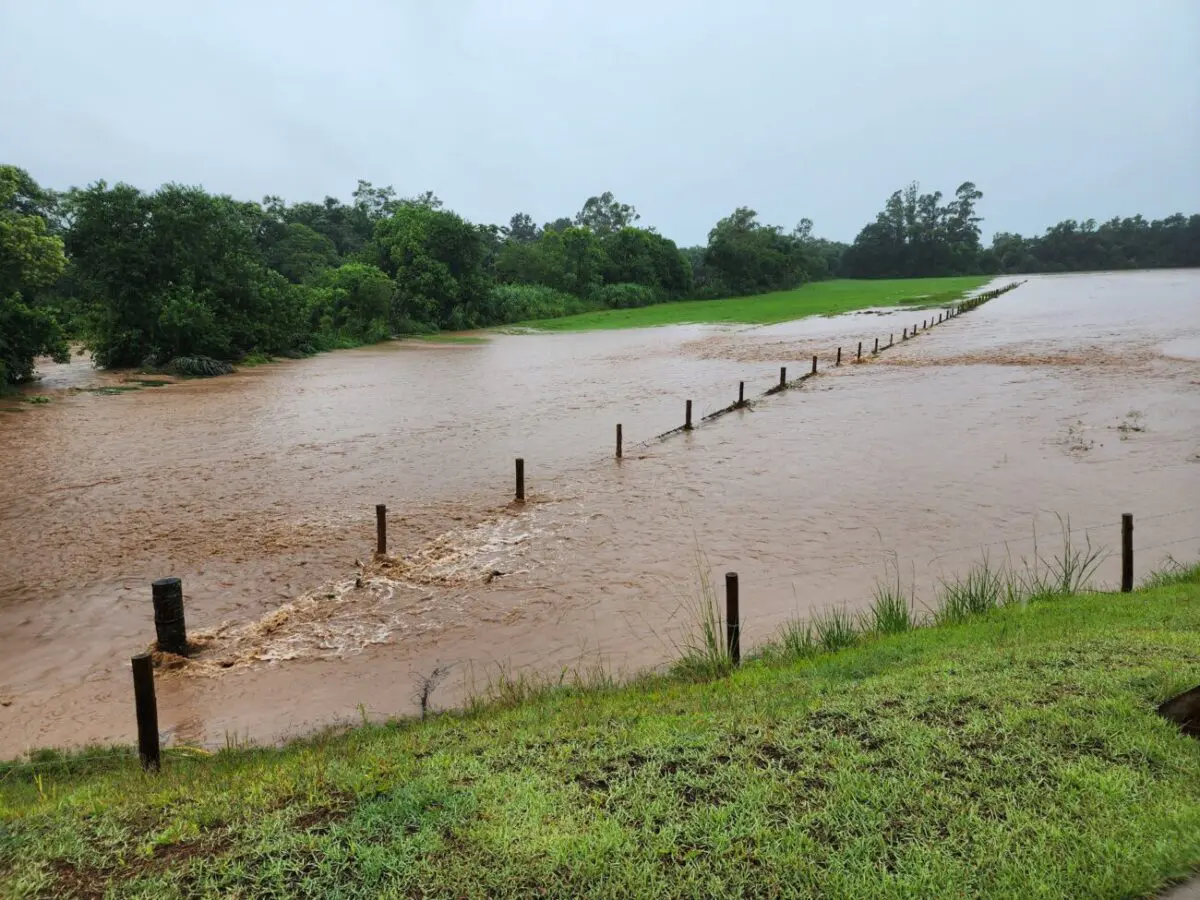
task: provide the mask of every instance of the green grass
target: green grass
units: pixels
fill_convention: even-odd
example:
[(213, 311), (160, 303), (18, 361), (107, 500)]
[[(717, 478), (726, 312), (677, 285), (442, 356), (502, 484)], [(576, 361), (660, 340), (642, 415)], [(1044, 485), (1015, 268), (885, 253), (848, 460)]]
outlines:
[(519, 327), (558, 331), (575, 331), (629, 328), (688, 323), (719, 323), (772, 324), (814, 315), (842, 313), (869, 307), (883, 307), (912, 303), (933, 303), (948, 305), (968, 291), (987, 283), (992, 276), (964, 276), (958, 277), (886, 280), (837, 280), (811, 283), (794, 290), (747, 297), (667, 303), (632, 309), (605, 310), (560, 318), (519, 323)]
[[(275, 749), (232, 749), (208, 758), (169, 754), (162, 774), (146, 775), (119, 753), (86, 764), (50, 754), (39, 771), (0, 768), (0, 893), (7, 897), (89, 895), (160, 897), (594, 896), (1143, 897), (1200, 869), (1200, 745), (1152, 712), (1156, 704), (1200, 681), (1200, 569), (1192, 566), (1132, 595), (1089, 594), (984, 607), (957, 624), (884, 636), (861, 632), (854, 647), (822, 654), (813, 628), (794, 657), (779, 649), (723, 678), (645, 677), (624, 688), (603, 677), (590, 688), (568, 682), (550, 688), (522, 680), (472, 712), (356, 729)], [(844, 621), (824, 631), (843, 643)]]

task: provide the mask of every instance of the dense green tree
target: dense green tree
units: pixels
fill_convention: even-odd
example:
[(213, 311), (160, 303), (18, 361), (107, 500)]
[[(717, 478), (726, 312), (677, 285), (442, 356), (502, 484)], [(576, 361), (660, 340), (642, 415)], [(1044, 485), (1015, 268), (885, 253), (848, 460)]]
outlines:
[(750, 294), (795, 288), (812, 278), (815, 270), (824, 268), (824, 264), (808, 241), (794, 234), (785, 233), (780, 227), (758, 223), (756, 211), (742, 206), (729, 216), (720, 220), (710, 232), (704, 259), (705, 274), (718, 293), (735, 294)]
[(334, 243), (328, 238), (306, 225), (294, 222), (283, 225), (278, 237), (267, 250), (266, 263), (293, 283), (303, 283), (312, 280), (327, 270), (339, 265), (339, 257)]
[(390, 324), (395, 285), (385, 272), (374, 266), (362, 263), (351, 262), (335, 269), (326, 270), (308, 294), (309, 323), (312, 333), (360, 341), (382, 340), (391, 334)]
[(88, 312), (88, 343), (100, 365), (137, 365), (143, 361), (201, 354), (233, 359), (251, 350), (280, 353), (302, 338), (304, 325), (300, 298), (283, 277), (262, 264), (252, 221), (243, 204), (190, 187), (169, 184), (150, 195), (122, 183), (111, 188), (102, 181), (73, 195), (70, 208), (74, 221), (66, 241), (77, 283)]
[(480, 230), (456, 214), (425, 203), (405, 203), (393, 215), (379, 222), (368, 250), (380, 269), (389, 275), (396, 284), (394, 323), (400, 327), (414, 323), (424, 323), (441, 328), (460, 329), (489, 324), (489, 284), (485, 275), (486, 245)]
[(43, 212), (46, 196), (25, 171), (12, 166), (0, 166), (0, 386), (25, 380), (34, 375), (34, 358), (40, 355), (50, 355), (61, 361), (67, 360), (68, 350), (62, 333), (52, 313), (33, 304), (38, 292), (50, 288), (63, 273), (66, 263), (62, 238), (51, 233)]
[(588, 198), (579, 212), (575, 216), (573, 224), (577, 227), (589, 229), (597, 235), (604, 236), (628, 227), (641, 218), (633, 206), (616, 201), (611, 191), (607, 191), (600, 195)]
[(980, 271), (980, 221), (974, 206), (983, 195), (972, 182), (965, 182), (956, 189), (955, 199), (943, 205), (941, 191), (920, 194), (918, 182), (912, 182), (901, 191), (893, 192), (874, 222), (864, 227), (851, 246), (841, 255), (841, 272), (851, 277), (905, 277), (961, 274)]
[(512, 216), (508, 225), (504, 230), (506, 240), (520, 244), (529, 244), (535, 242), (541, 237), (542, 229), (537, 226), (530, 215), (519, 212)]

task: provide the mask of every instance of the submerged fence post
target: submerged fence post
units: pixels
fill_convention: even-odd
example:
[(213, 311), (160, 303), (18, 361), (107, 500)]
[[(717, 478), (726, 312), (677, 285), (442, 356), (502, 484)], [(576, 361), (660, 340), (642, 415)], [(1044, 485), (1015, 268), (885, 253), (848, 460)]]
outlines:
[(744, 381), (739, 381), (739, 391), (737, 404), (739, 407), (744, 406), (745, 402), (744, 397)]
[(781, 389), (786, 388), (786, 367), (780, 367), (780, 377), (779, 386)]
[(733, 667), (740, 665), (740, 632), (738, 575), (734, 572), (727, 572), (726, 577), (726, 629), (727, 647)]
[(841, 366), (842, 349), (839, 345), (838, 349), (837, 347), (835, 366)]
[(157, 644), (157, 650), (182, 656), (186, 656), (188, 652), (182, 583), (179, 577), (168, 577), (152, 581), (152, 596)]
[(685, 415), (685, 424), (684, 426), (685, 430), (692, 430), (693, 426), (692, 423), (692, 411), (693, 405), (692, 400), (686, 400)]
[(857, 350), (857, 359), (861, 362), (862, 354), (862, 341), (859, 340)]
[(907, 328), (905, 327), (902, 332), (902, 340), (907, 340)]
[(158, 721), (152, 657), (148, 654), (142, 654), (131, 658), (138, 737), (139, 756), (143, 769), (147, 771), (159, 771), (161, 762), (158, 729)]
[(621, 459), (623, 455), (622, 440), (622, 424), (618, 423), (616, 426), (616, 451), (615, 455), (617, 459)]
[(879, 339), (877, 336), (874, 341), (874, 345), (873, 354), (879, 354)]
[(817, 374), (818, 358), (815, 354), (812, 358), (812, 363), (811, 374)]
[(1133, 566), (1133, 515), (1127, 513), (1122, 515), (1122, 578), (1121, 591), (1127, 593), (1133, 590), (1134, 571)]
[(375, 508), (376, 516), (377, 546), (376, 554), (380, 556), (386, 555), (387, 551), (387, 534), (386, 511), (386, 505), (382, 504), (377, 504)]
[(515, 459), (515, 471), (516, 481), (515, 498), (517, 502), (525, 502), (525, 470), (523, 457)]

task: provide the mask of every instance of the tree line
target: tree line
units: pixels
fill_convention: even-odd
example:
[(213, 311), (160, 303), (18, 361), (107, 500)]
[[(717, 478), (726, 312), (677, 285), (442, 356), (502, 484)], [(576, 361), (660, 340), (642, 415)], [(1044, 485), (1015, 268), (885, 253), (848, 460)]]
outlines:
[(943, 205), (941, 193), (920, 194), (916, 183), (893, 195), (877, 218), (848, 245), (815, 237), (808, 218), (789, 229), (760, 222), (755, 211), (743, 206), (714, 225), (704, 246), (680, 248), (608, 192), (587, 199), (575, 215), (539, 225), (526, 213), (517, 213), (503, 226), (468, 222), (428, 192), (411, 198), (361, 180), (348, 203), (335, 198), (290, 204), (275, 196), (251, 203), (172, 183), (151, 192), (104, 181), (62, 193), (41, 187), (21, 168), (0, 165), (0, 385), (29, 379), (37, 355), (66, 359), (68, 337), (83, 342), (101, 367), (140, 366), (207, 375), (215, 361), (236, 361), (253, 354), (293, 356), (385, 339), (394, 334), (464, 329), (683, 299), (707, 299), (784, 290), (829, 277), (878, 277), (1200, 264), (1200, 215), (1147, 223), (1139, 217), (1104, 224), (1062, 222), (1037, 239), (999, 233), (990, 248), (982, 248), (976, 204), (982, 194), (968, 181)]

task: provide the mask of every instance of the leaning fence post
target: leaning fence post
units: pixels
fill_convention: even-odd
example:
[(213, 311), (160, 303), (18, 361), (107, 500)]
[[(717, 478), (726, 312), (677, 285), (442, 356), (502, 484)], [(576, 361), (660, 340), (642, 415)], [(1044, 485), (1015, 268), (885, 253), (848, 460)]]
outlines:
[(161, 768), (157, 710), (154, 683), (153, 662), (150, 654), (142, 654), (131, 658), (138, 737), (139, 756), (144, 769), (148, 771), (156, 771)]
[(515, 498), (517, 502), (525, 502), (525, 467), (523, 458), (517, 458), (515, 461), (515, 473), (516, 479)]
[(616, 451), (615, 455), (618, 460), (623, 457), (622, 439), (622, 424), (618, 423), (616, 426)]
[(693, 407), (692, 400), (686, 400), (685, 415), (685, 421), (684, 430), (692, 430), (693, 426), (692, 423), (692, 409)]
[(152, 598), (158, 650), (186, 657), (188, 652), (182, 583), (179, 577), (168, 577), (152, 581)]
[(1122, 515), (1122, 580), (1121, 591), (1127, 593), (1133, 590), (1134, 571), (1133, 566), (1133, 515), (1127, 513)]
[(726, 577), (726, 632), (728, 653), (733, 667), (740, 665), (740, 633), (738, 575), (734, 572), (727, 572)]
[(385, 556), (387, 552), (387, 534), (386, 511), (386, 505), (382, 504), (377, 504), (375, 508), (376, 514), (377, 546), (376, 554), (380, 556)]

